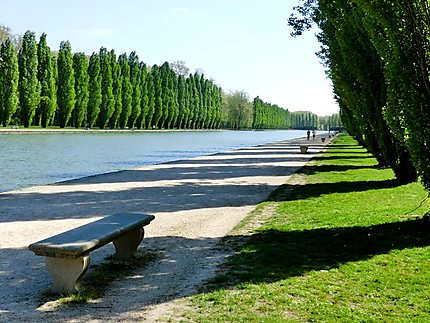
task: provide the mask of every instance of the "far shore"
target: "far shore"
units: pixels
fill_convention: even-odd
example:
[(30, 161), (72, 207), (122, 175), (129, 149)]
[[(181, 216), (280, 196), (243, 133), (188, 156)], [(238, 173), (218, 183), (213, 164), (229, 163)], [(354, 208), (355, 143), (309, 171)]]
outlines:
[(139, 133), (162, 132), (189, 132), (191, 131), (195, 132), (200, 131), (226, 131), (230, 129), (91, 129), (77, 128), (79, 129), (71, 128), (20, 128), (14, 127), (12, 128), (0, 128), (0, 134), (30, 134), (39, 133), (44, 134), (67, 133), (125, 133)]
[(78, 128), (28, 128), (13, 126), (11, 127), (0, 127), (0, 135), (19, 134), (36, 134), (34, 133), (43, 134), (80, 134), (84, 133), (88, 134), (113, 133), (143, 133), (166, 132), (203, 132), (214, 131), (212, 132), (221, 131), (277, 131), (300, 130), (298, 129), (135, 129), (137, 128), (129, 129), (100, 129), (96, 128), (92, 129)]

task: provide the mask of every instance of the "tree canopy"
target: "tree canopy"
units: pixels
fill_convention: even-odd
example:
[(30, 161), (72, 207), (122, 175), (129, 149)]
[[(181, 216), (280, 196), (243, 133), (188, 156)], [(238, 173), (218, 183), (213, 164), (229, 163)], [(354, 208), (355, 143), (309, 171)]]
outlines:
[(380, 164), (390, 166), (400, 181), (405, 182), (414, 181), (419, 175), (425, 187), (430, 190), (430, 169), (427, 164), (430, 159), (429, 131), (430, 117), (430, 84), (429, 75), (430, 41), (429, 32), (430, 13), (428, 1), (416, 0), (348, 0), (344, 1), (336, 0), (305, 0), (296, 10), (296, 14), (289, 18), (297, 36), (315, 24), (322, 29), (318, 37), (321, 44), (320, 56), (333, 83), (335, 95), (341, 110), (342, 121), (349, 132), (379, 160)]

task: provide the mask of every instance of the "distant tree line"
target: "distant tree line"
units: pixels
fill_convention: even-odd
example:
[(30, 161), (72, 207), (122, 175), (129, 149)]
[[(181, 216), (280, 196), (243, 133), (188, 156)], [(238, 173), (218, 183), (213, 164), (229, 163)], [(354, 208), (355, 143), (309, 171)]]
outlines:
[(313, 129), (331, 131), (342, 131), (343, 127), (342, 121), (340, 116), (338, 113), (327, 116), (318, 116), (313, 113), (305, 111), (300, 111), (298, 112), (291, 112), (291, 128), (296, 129), (303, 129), (301, 130)]
[(221, 127), (227, 129), (306, 129), (310, 128), (329, 129), (322, 119), (309, 112), (291, 112), (274, 104), (265, 102), (258, 97), (251, 102), (246, 92), (240, 91), (225, 93), (213, 81), (206, 78), (202, 72), (190, 73), (184, 62), (180, 61), (150, 67), (140, 60), (136, 52), (117, 56), (113, 50), (109, 51), (103, 47), (98, 52), (88, 56), (83, 53), (73, 53), (69, 41), (60, 42), (59, 52), (54, 52), (47, 46), (47, 34), (42, 34), (37, 44), (35, 33), (28, 31), (22, 36), (12, 35), (9, 28), (0, 25), (0, 123), (4, 126), (13, 125), (51, 127), (91, 127), (117, 129), (131, 128), (144, 129), (216, 129)]
[(429, 142), (430, 136), (430, 7), (429, 1), (415, 0), (384, 0), (374, 1), (352, 0), (304, 0), (289, 21), (297, 36), (315, 24), (321, 29), (318, 38), (321, 44), (320, 56), (333, 83), (335, 95), (340, 107), (343, 124), (352, 135), (376, 157), (381, 166), (388, 166), (392, 168), (399, 182), (408, 183), (420, 178), (425, 187), (430, 191), (430, 146)]
[(291, 120), (291, 115), (289, 111), (280, 107), (276, 105), (265, 102), (258, 97), (253, 100), (253, 129), (288, 129), (292, 127)]
[(10, 38), (6, 37), (2, 42), (0, 48), (0, 107), (1, 125), (8, 126), (11, 122), (26, 127), (32, 126), (87, 127), (109, 128), (168, 129), (211, 129), (220, 127), (222, 110), (222, 89), (199, 73), (184, 75), (184, 67), (177, 63), (175, 71), (167, 62), (160, 66), (156, 65), (149, 67), (139, 59), (136, 53), (116, 55), (114, 50), (109, 51), (102, 47), (98, 53), (94, 53), (89, 57), (82, 53), (73, 53), (69, 41), (61, 42), (58, 53), (53, 53), (46, 43), (46, 34), (42, 35), (38, 44), (33, 32), (27, 31), (22, 38), (22, 43), (18, 52)]
[(247, 93), (243, 91), (236, 91), (228, 94), (223, 94), (223, 111), (221, 125), (222, 128), (236, 129), (292, 129), (305, 130), (309, 129), (326, 130), (342, 130), (342, 124), (340, 114), (335, 114), (322, 117), (308, 111), (290, 112), (289, 110), (282, 108), (275, 104), (268, 103), (257, 97), (250, 101)]

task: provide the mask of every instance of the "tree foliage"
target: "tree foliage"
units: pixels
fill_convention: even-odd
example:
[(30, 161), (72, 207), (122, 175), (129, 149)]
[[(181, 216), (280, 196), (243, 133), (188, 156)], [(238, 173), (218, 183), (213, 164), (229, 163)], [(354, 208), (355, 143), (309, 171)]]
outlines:
[(39, 108), (38, 109), (36, 125), (40, 124), (44, 128), (53, 123), (57, 105), (56, 86), (55, 72), (54, 70), (52, 53), (46, 41), (46, 34), (44, 33), (40, 38), (37, 54), (38, 58), (38, 78), (41, 87)]
[(37, 44), (35, 38), (35, 32), (28, 31), (24, 34), (23, 43), (18, 55), (19, 69), (19, 80), (18, 87), (19, 91), (20, 113), (21, 121), (24, 127), (29, 127), (32, 123), (38, 105), (40, 100), (40, 84), (37, 77), (38, 71)]
[(58, 122), (60, 127), (63, 128), (67, 125), (70, 118), (75, 105), (75, 82), (73, 64), (73, 56), (71, 50), (71, 44), (67, 41), (63, 41), (60, 45), (60, 49), (58, 55), (58, 87), (57, 92), (58, 114)]
[(90, 57), (88, 70), (89, 76), (89, 98), (87, 110), (87, 115), (86, 126), (93, 127), (97, 120), (98, 116), (100, 112), (100, 107), (102, 100), (102, 81), (100, 63), (100, 58), (97, 53), (93, 53)]
[(334, 1), (322, 0), (318, 1), (306, 0), (301, 7), (297, 8), (298, 15), (290, 18), (290, 23), (295, 29), (296, 34), (300, 34), (314, 22), (322, 29), (318, 37), (322, 46), (320, 55), (333, 82), (335, 95), (341, 109), (342, 120), (348, 131), (358, 139), (378, 160), (380, 164), (390, 166), (400, 182), (410, 182), (417, 178), (416, 167), (426, 186), (430, 187), (430, 173), (424, 165), (424, 159), (430, 159), (427, 141), (428, 135), (427, 130), (430, 119), (428, 111), (424, 107), (430, 102), (427, 62), (429, 52), (428, 47), (428, 1), (408, 0), (404, 1), (396, 0), (366, 1), (360, 0)]
[(289, 111), (278, 106), (263, 101), (257, 96), (253, 101), (253, 129), (287, 129), (291, 127), (291, 119)]
[(122, 101), (123, 81), (123, 77), (120, 64), (116, 59), (115, 51), (111, 50), (110, 55), (112, 71), (113, 82), (112, 87), (113, 87), (114, 107), (114, 111), (109, 122), (110, 128), (117, 128), (119, 123), (119, 119), (122, 111)]
[(73, 118), (72, 123), (75, 128), (83, 126), (85, 120), (89, 98), (89, 77), (88, 70), (89, 64), (87, 56), (83, 53), (75, 53), (73, 56), (73, 64), (75, 80), (75, 95), (76, 93), (75, 107), (73, 111)]
[(19, 101), (18, 94), (18, 87), (19, 75), (17, 54), (11, 40), (8, 38), (2, 42), (0, 46), (0, 122), (4, 127), (8, 126), (11, 118), (17, 109)]
[(106, 127), (111, 117), (114, 112), (115, 106), (115, 102), (113, 92), (113, 81), (112, 70), (111, 57), (106, 48), (102, 47), (99, 54), (100, 62), (101, 89), (101, 98), (100, 110), (98, 118), (98, 123), (100, 130)]

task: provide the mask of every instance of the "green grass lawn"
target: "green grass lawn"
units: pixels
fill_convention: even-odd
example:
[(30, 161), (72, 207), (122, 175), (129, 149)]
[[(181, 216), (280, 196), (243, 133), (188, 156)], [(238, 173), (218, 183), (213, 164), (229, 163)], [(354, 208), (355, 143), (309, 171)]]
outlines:
[(191, 299), (192, 309), (181, 316), (186, 320), (205, 322), (247, 321), (270, 322), (300, 321), (319, 322), (430, 322), (430, 223), (422, 216), (430, 207), (427, 203), (417, 208), (428, 195), (419, 183), (398, 186), (390, 169), (378, 169), (376, 161), (350, 137), (343, 135), (312, 163), (294, 177), (303, 183), (290, 182), (273, 193), (268, 202), (264, 202), (252, 216), (256, 216), (267, 208), (275, 208), (274, 215), (248, 237), (233, 236), (225, 240), (228, 245), (236, 246), (237, 252), (225, 266), (223, 273), (216, 277), (205, 290)]

